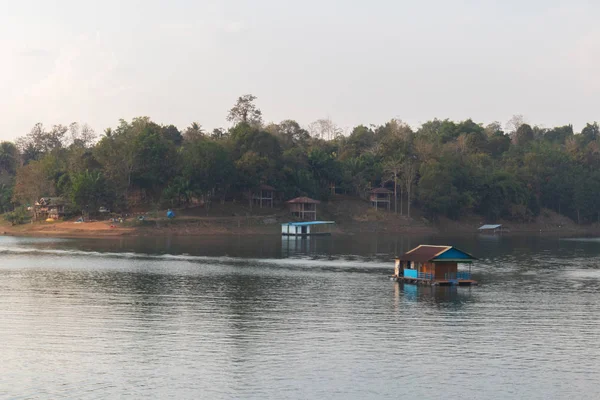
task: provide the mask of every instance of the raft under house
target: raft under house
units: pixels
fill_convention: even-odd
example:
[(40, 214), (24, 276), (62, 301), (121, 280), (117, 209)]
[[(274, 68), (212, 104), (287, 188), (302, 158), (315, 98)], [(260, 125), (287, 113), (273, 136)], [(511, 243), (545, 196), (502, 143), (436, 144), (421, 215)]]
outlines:
[[(395, 269), (391, 279), (395, 281), (415, 284), (449, 286), (453, 285), (464, 286), (477, 285), (477, 281), (473, 280), (471, 276), (471, 264), (476, 258), (470, 254), (451, 246), (420, 245), (395, 259)], [(468, 271), (458, 271), (458, 264), (463, 263), (470, 265)]]
[(336, 223), (332, 221), (308, 221), (306, 222), (292, 222), (282, 223), (282, 236), (291, 237), (297, 237), (322, 236), (327, 236), (331, 235), (330, 226)]

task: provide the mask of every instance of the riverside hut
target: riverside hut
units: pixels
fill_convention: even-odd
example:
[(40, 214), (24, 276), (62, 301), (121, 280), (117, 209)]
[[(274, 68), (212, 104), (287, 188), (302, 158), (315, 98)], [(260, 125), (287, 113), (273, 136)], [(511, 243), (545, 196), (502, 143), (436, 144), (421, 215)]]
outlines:
[[(443, 246), (421, 245), (396, 258), (395, 267), (395, 272), (392, 279), (409, 283), (435, 285), (477, 285), (476, 281), (472, 280), (470, 265), (476, 258), (469, 254), (452, 246)], [(458, 263), (465, 263), (469, 264), (469, 271), (458, 271)]]
[(65, 211), (65, 202), (62, 198), (58, 197), (43, 197), (38, 201), (34, 203), (33, 212), (34, 220), (41, 220), (52, 219), (56, 220), (60, 218), (64, 215)]
[(317, 221), (317, 205), (321, 203), (317, 200), (306, 197), (299, 197), (288, 201), (286, 201), (292, 215), (302, 220), (309, 221)]
[(276, 190), (274, 187), (267, 185), (261, 185), (257, 188), (251, 192), (251, 200), (253, 204), (262, 208), (264, 207), (273, 208), (274, 204), (275, 194)]
[(381, 209), (386, 209), (389, 211), (391, 208), (391, 197), (393, 194), (393, 192), (385, 188), (381, 187), (370, 191), (370, 200), (372, 207), (376, 209), (376, 210)]

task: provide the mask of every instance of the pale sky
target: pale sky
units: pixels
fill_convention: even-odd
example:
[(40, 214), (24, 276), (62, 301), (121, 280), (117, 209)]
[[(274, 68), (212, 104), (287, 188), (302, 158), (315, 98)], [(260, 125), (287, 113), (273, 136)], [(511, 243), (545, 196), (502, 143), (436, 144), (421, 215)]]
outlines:
[(56, 123), (87, 122), (99, 133), (119, 120), (148, 115), (158, 123), (172, 123), (182, 129), (194, 120), (208, 129), (228, 126), (225, 116), (239, 95), (253, 93), (267, 121), (296, 120), (303, 125), (327, 117), (346, 129), (358, 124), (380, 124), (397, 117), (415, 126), (435, 117), (459, 120), (469, 118), (486, 123), (499, 120), (503, 124), (514, 114), (523, 114), (528, 122), (548, 127), (572, 123), (578, 131), (585, 123), (600, 119), (600, 1), (514, 0), (493, 1), (479, 0), (344, 0), (169, 0), (95, 0), (0, 0), (0, 139), (11, 140), (27, 133), (37, 121), (49, 126)]

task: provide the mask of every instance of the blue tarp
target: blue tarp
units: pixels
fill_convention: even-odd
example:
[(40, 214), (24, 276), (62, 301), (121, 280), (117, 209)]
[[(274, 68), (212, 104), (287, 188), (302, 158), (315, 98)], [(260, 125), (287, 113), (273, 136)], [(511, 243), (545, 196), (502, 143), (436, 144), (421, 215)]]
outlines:
[(332, 221), (312, 221), (308, 222), (294, 222), (282, 223), (282, 226), (305, 226), (318, 225), (329, 224), (333, 224), (336, 222)]

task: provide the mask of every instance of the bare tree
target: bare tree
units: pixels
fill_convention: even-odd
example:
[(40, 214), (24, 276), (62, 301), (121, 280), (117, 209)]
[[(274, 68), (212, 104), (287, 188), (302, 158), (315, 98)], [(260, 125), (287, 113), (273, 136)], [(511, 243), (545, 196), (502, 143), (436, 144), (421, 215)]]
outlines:
[(328, 119), (320, 119), (308, 125), (308, 130), (311, 136), (319, 138), (325, 140), (332, 140), (343, 134), (343, 130), (335, 124), (331, 119), (327, 118)]
[[(398, 182), (401, 177), (401, 173), (403, 169), (403, 164), (404, 158), (399, 155), (392, 158), (384, 163), (384, 172), (391, 174), (394, 184), (394, 210), (397, 215), (397, 192)], [(401, 191), (401, 196), (400, 194), (401, 201), (400, 214), (403, 215), (402, 192), (402, 185), (400, 185)]]
[(407, 192), (407, 200), (408, 206), (407, 204), (408, 209), (407, 214), (410, 219), (411, 196), (412, 186), (416, 178), (417, 171), (417, 167), (416, 163), (412, 160), (408, 160), (403, 164), (402, 171), (402, 176)]
[(505, 127), (507, 132), (509, 135), (513, 135), (517, 131), (519, 127), (526, 123), (525, 119), (522, 115), (518, 114), (520, 115), (513, 115), (507, 122)]

